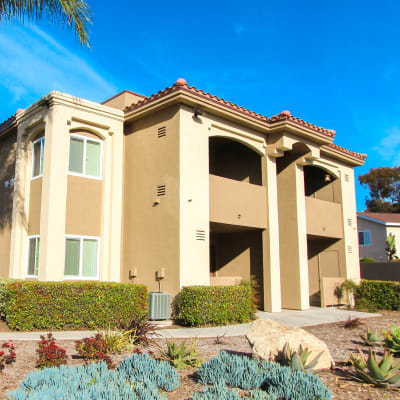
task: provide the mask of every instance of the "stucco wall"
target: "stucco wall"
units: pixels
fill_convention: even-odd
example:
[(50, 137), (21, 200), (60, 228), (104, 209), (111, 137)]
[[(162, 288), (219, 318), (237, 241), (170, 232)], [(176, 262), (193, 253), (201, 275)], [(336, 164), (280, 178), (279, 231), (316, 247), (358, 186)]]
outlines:
[[(360, 258), (367, 257), (373, 258), (376, 261), (386, 261), (385, 243), (387, 235), (385, 225), (377, 223), (360, 218), (358, 218), (358, 231), (369, 231), (371, 238), (371, 245), (364, 245), (359, 247), (360, 254)], [(400, 235), (398, 235), (399, 239), (400, 244)]]
[(15, 130), (0, 139), (0, 212), (0, 277), (7, 277), (9, 273), (10, 247), (12, 214), (13, 195), (14, 187), (13, 185), (5, 187), (5, 182), (15, 177), (15, 157), (17, 137)]
[(40, 235), (40, 222), (41, 208), (42, 186), (42, 178), (37, 179), (31, 180), (30, 184), (29, 201), (29, 206), (28, 229), (28, 235)]
[(66, 234), (85, 236), (93, 236), (100, 237), (102, 232), (103, 198), (103, 180), (99, 180), (76, 176), (69, 175), (67, 186), (67, 201), (65, 230)]
[[(164, 267), (166, 276), (162, 283), (162, 290), (175, 295), (179, 290), (179, 174), (179, 107), (175, 107), (153, 114), (149, 117), (143, 118), (127, 125), (125, 130), (124, 147), (124, 178), (122, 271), (121, 280), (125, 282), (129, 281), (129, 270), (137, 269), (137, 277), (130, 282), (146, 284), (150, 291), (158, 291), (158, 284), (156, 278), (157, 271)], [(157, 197), (157, 189), (158, 185), (165, 185), (165, 195)], [(166, 128), (166, 135), (158, 139), (158, 130), (161, 126)]]

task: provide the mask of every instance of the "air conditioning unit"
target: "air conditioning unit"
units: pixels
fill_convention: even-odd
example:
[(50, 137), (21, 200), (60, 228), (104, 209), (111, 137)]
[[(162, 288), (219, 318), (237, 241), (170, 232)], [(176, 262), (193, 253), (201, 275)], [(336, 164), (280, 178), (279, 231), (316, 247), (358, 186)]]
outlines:
[(171, 296), (169, 293), (151, 292), (149, 295), (149, 320), (168, 320), (170, 317), (170, 308)]

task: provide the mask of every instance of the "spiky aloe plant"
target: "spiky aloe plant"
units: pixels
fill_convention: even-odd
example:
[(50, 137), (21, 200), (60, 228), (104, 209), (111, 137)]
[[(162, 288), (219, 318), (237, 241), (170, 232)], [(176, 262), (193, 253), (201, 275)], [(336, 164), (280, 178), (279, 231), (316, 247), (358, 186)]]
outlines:
[(369, 328), (367, 328), (366, 335), (360, 335), (360, 337), (363, 341), (363, 344), (367, 346), (379, 346), (382, 342), (384, 340), (383, 336), (379, 336), (378, 332), (376, 330), (372, 332)]
[(323, 353), (324, 352), (320, 352), (311, 362), (307, 364), (308, 359), (310, 354), (309, 348), (303, 348), (301, 343), (297, 351), (291, 349), (289, 343), (286, 343), (283, 348), (278, 354), (274, 360), (285, 366), (290, 366), (294, 370), (299, 370), (304, 372), (312, 369), (316, 366)]
[(367, 359), (359, 349), (360, 356), (359, 357), (353, 354), (350, 355), (350, 361), (354, 368), (356, 373), (354, 377), (356, 380), (374, 385), (378, 387), (389, 388), (387, 387), (396, 388), (400, 387), (400, 361), (397, 363), (393, 363), (393, 355), (386, 351), (379, 362), (377, 359), (376, 354), (371, 348)]
[(383, 331), (385, 337), (384, 342), (385, 340), (385, 347), (396, 356), (400, 356), (400, 328), (395, 326), (391, 326), (391, 331)]
[(178, 345), (174, 342), (167, 342), (167, 350), (165, 351), (161, 349), (161, 359), (167, 360), (174, 368), (181, 369), (191, 367), (199, 367), (202, 363), (196, 350), (196, 345), (194, 340), (190, 345), (186, 345), (185, 341)]

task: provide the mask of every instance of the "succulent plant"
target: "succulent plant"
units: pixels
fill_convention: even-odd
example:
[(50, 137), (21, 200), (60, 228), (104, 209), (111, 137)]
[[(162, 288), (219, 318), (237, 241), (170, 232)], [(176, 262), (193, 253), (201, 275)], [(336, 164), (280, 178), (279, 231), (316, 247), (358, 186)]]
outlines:
[(378, 387), (389, 388), (387, 387), (395, 388), (400, 387), (400, 362), (396, 363), (393, 363), (393, 355), (386, 351), (379, 362), (377, 359), (376, 354), (371, 348), (367, 359), (359, 349), (360, 356), (350, 355), (350, 361), (354, 368), (356, 373), (355, 378), (356, 380), (372, 384)]
[(384, 339), (383, 336), (379, 336), (378, 332), (376, 330), (372, 332), (369, 328), (367, 328), (366, 335), (360, 335), (360, 337), (363, 341), (363, 344), (367, 346), (376, 346), (381, 344)]
[(400, 356), (400, 328), (399, 328), (395, 326), (391, 326), (391, 331), (383, 331), (385, 338), (385, 347), (396, 356)]
[(294, 370), (299, 370), (304, 372), (312, 369), (316, 366), (323, 353), (324, 352), (320, 352), (311, 362), (307, 364), (308, 359), (310, 355), (308, 348), (303, 348), (301, 343), (297, 351), (291, 349), (289, 343), (286, 343), (283, 348), (278, 354), (274, 360), (284, 366), (290, 366)]
[(161, 350), (161, 359), (166, 360), (175, 368), (180, 369), (191, 367), (198, 367), (203, 363), (199, 360), (199, 356), (196, 350), (195, 342), (193, 341), (191, 345), (186, 345), (185, 341), (178, 345), (174, 342), (167, 342), (167, 351)]

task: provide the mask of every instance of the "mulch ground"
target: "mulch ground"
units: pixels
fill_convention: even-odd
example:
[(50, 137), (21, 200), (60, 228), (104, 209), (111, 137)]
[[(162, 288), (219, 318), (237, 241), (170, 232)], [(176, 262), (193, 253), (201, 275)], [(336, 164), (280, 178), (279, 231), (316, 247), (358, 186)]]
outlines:
[[(332, 392), (334, 400), (348, 400), (352, 399), (369, 400), (385, 399), (389, 400), (400, 399), (400, 391), (379, 389), (366, 384), (359, 383), (351, 380), (349, 373), (351, 368), (345, 365), (350, 353), (355, 352), (360, 348), (365, 352), (369, 349), (360, 343), (359, 335), (365, 333), (367, 327), (373, 330), (389, 329), (391, 325), (400, 326), (400, 312), (391, 312), (383, 311), (381, 317), (370, 318), (362, 320), (363, 324), (355, 329), (345, 329), (342, 322), (321, 325), (304, 328), (309, 332), (321, 339), (327, 344), (336, 363), (336, 368), (316, 373)], [(11, 366), (6, 368), (0, 376), (0, 399), (6, 399), (8, 391), (16, 389), (26, 374), (35, 368), (37, 341), (14, 341), (17, 351), (17, 361)], [(196, 346), (202, 360), (209, 360), (223, 349), (251, 354), (251, 349), (245, 337), (203, 338), (197, 339)], [(193, 378), (196, 369), (180, 370), (181, 384), (176, 392), (168, 393), (168, 400), (189, 400), (193, 392), (201, 391), (201, 386), (197, 384)], [(69, 361), (72, 365), (82, 363), (82, 360), (78, 357), (74, 348), (74, 342), (60, 340), (56, 343), (65, 348), (71, 357)], [(155, 343), (142, 351), (152, 351), (159, 355), (159, 347), (165, 347), (165, 340), (159, 338)], [(111, 356), (116, 365), (129, 353)], [(183, 340), (175, 340), (180, 343)]]

